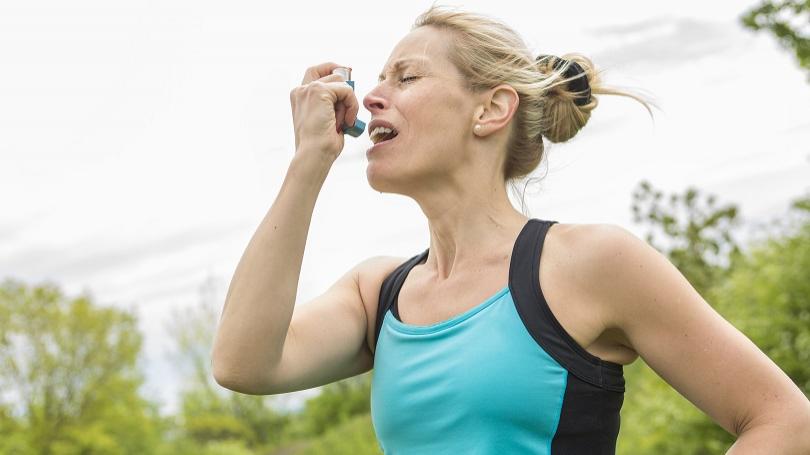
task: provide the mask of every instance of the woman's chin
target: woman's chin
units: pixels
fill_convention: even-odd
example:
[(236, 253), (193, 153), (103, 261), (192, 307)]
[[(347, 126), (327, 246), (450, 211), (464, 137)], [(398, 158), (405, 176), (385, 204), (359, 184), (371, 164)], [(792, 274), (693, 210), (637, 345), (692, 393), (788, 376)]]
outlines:
[(366, 175), (369, 186), (376, 191), (384, 191), (386, 180), (380, 173), (374, 170), (375, 164), (369, 162), (366, 171)]
[(395, 192), (395, 189), (400, 185), (397, 182), (403, 175), (393, 175), (389, 173), (390, 169), (388, 169), (381, 163), (375, 163), (373, 160), (368, 163), (366, 170), (366, 175), (369, 186), (376, 191), (390, 193)]

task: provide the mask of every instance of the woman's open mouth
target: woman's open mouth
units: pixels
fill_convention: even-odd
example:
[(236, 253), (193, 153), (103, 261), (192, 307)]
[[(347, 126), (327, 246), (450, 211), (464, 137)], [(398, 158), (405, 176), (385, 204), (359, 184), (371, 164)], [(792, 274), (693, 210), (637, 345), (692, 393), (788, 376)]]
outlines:
[(381, 127), (376, 127), (370, 134), (371, 139), (374, 144), (371, 148), (368, 149), (367, 156), (373, 150), (390, 143), (397, 137), (398, 133), (397, 131), (391, 128)]

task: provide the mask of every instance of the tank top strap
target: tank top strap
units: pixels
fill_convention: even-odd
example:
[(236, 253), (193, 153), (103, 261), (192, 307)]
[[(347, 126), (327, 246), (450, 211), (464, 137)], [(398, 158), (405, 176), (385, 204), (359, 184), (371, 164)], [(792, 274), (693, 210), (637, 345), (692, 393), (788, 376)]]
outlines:
[(557, 222), (531, 218), (517, 240), (511, 260), (509, 274), (509, 285), (517, 312), (532, 337), (554, 359), (573, 374), (582, 380), (597, 386), (616, 391), (624, 391), (623, 367), (619, 364), (603, 360), (589, 353), (576, 342), (561, 325), (552, 312), (542, 292), (539, 280), (539, 269), (540, 259), (546, 235), (550, 227)]
[(396, 300), (403, 284), (410, 270), (424, 260), (428, 254), (429, 248), (420, 253), (413, 256), (396, 268), (383, 280), (378, 301), (374, 342), (376, 353), (376, 346), (385, 316)]

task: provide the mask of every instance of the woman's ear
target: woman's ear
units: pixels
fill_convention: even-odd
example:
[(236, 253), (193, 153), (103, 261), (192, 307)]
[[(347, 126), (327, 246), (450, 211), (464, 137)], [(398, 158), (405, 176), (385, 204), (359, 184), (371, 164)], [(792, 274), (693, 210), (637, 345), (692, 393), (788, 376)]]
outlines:
[(513, 116), (519, 104), (519, 98), (517, 93), (514, 88), (507, 84), (502, 84), (489, 90), (476, 121), (476, 125), (481, 125), (481, 128), (475, 128), (475, 133), (483, 136), (499, 130), (507, 125)]

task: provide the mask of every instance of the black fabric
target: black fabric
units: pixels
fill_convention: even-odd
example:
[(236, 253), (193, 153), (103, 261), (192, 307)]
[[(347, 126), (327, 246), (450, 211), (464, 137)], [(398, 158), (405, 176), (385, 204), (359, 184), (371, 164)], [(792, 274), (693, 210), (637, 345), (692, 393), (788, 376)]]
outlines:
[(569, 374), (558, 427), (552, 442), (551, 454), (571, 454), (614, 455), (620, 426), (620, 411), (624, 398), (624, 393), (607, 390), (593, 385), (580, 379), (576, 375)]
[(545, 236), (550, 226), (557, 222), (532, 219), (518, 238), (517, 253), (513, 255), (510, 267), (510, 288), (518, 313), (533, 338), (552, 357), (572, 374), (589, 383), (610, 390), (624, 392), (623, 366), (612, 362), (602, 360), (586, 351), (566, 332), (551, 311), (542, 293), (539, 281), (539, 263)]
[[(391, 299), (391, 303), (390, 310), (393, 317), (402, 322), (399, 314), (398, 305), (398, 291), (396, 296)], [(423, 264), (426, 260), (430, 249), (426, 249), (423, 253), (418, 256), (415, 265)]]

